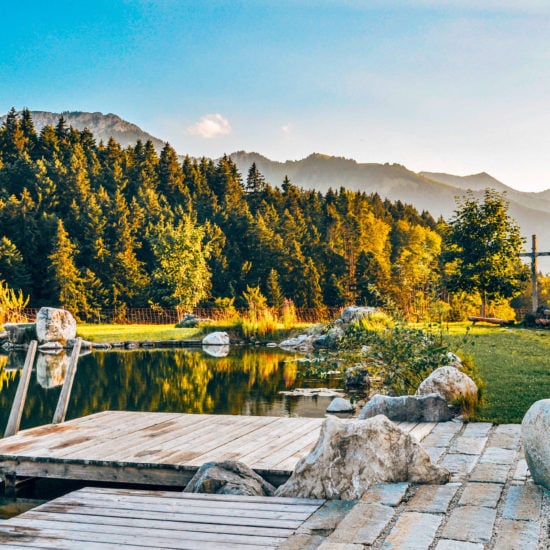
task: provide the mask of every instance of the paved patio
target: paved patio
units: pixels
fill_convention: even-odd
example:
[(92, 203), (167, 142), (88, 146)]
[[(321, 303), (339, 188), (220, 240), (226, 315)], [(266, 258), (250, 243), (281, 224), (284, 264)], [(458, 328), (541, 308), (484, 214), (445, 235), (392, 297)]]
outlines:
[(359, 503), (330, 501), (309, 519), (282, 547), (286, 549), (354, 550), (364, 548), (384, 549), (485, 550), (546, 550), (550, 547), (549, 528), (550, 494), (532, 482), (520, 443), (520, 425), (506, 425), (494, 426), (488, 423), (463, 424), (458, 422), (439, 423), (422, 443), (432, 458), (452, 472), (451, 482), (445, 485), (378, 484), (366, 493)]

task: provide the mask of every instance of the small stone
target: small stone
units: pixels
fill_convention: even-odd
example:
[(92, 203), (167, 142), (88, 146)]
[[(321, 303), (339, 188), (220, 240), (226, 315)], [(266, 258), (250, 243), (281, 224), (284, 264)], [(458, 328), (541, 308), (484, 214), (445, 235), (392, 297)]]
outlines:
[(438, 393), (448, 402), (464, 397), (469, 398), (476, 398), (478, 393), (477, 387), (472, 379), (466, 374), (454, 367), (450, 366), (445, 366), (435, 370), (421, 383), (416, 392), (416, 396), (422, 396), (434, 393)]
[(456, 481), (460, 480), (466, 476), (472, 471), (478, 460), (477, 455), (453, 454), (446, 454), (440, 462), (440, 465), (448, 469), (452, 473), (451, 480)]
[(326, 410), (327, 413), (342, 413), (353, 412), (354, 408), (350, 401), (341, 397), (335, 397), (328, 406)]
[(219, 345), (221, 346), (230, 344), (230, 340), (229, 336), (226, 332), (216, 331), (218, 332), (213, 332), (205, 336), (202, 341), (202, 345)]
[(257, 474), (250, 468), (244, 464), (236, 461), (227, 460), (229, 461), (205, 463), (200, 467), (184, 489), (184, 492), (189, 493), (228, 494), (237, 495), (260, 496), (270, 496), (274, 493), (275, 488)]

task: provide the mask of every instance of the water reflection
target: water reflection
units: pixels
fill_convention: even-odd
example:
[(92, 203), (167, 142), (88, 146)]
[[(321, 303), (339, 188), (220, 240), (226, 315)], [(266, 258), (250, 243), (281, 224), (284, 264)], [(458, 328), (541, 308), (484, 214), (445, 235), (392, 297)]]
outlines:
[[(298, 386), (316, 387), (322, 384), (336, 387), (340, 381), (322, 381), (298, 377), (299, 365), (294, 356), (272, 349), (232, 348), (226, 357), (213, 357), (201, 349), (193, 350), (150, 350), (94, 352), (80, 358), (71, 396), (67, 418), (73, 418), (105, 410), (123, 410), (226, 414), (323, 416), (331, 398), (291, 397), (278, 392)], [(69, 359), (66, 354), (52, 355), (41, 354), (37, 357), (34, 376), (30, 386), (21, 426), (24, 428), (51, 422)], [(0, 356), (0, 431), (5, 427), (19, 378), (21, 368), (24, 362), (24, 353), (12, 353)]]

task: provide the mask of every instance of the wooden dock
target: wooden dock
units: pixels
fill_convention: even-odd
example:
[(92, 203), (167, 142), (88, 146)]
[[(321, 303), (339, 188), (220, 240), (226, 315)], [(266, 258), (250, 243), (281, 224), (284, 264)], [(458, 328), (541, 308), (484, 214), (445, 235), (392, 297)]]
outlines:
[(325, 501), (321, 500), (178, 493), (163, 491), (141, 491), (121, 489), (84, 488), (44, 504), (23, 514), (0, 523), (0, 545), (4, 550), (21, 548), (92, 549), (106, 548), (130, 550), (145, 549), (198, 549), (241, 548), (250, 549), (277, 548), (301, 526)]
[[(52, 424), (21, 431), (16, 435), (0, 440), (0, 474), (10, 481), (20, 477), (53, 478), (177, 487), (185, 486), (196, 470), (207, 461), (236, 460), (243, 462), (275, 485), (282, 483), (290, 476), (297, 462), (311, 450), (318, 438), (323, 418), (302, 418), (161, 413), (107, 411), (58, 424)], [(419, 440), (429, 434), (435, 425), (431, 423), (400, 423), (401, 427), (407, 430)]]

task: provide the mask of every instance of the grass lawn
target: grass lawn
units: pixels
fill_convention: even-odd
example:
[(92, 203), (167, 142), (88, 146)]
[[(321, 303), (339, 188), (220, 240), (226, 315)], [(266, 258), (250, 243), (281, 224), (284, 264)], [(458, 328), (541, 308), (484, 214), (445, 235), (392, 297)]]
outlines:
[(465, 339), (465, 326), (453, 326), (448, 329), (451, 348), (465, 352), (471, 356), (485, 384), (484, 393), (485, 403), (473, 420), (478, 421), (488, 421), (496, 423), (520, 423), (525, 413), (534, 402), (541, 399), (550, 398), (550, 331), (515, 328), (506, 328), (478, 326), (472, 328)]
[(77, 335), (86, 340), (97, 342), (138, 341), (153, 340), (170, 340), (175, 339), (179, 340), (194, 339), (198, 339), (203, 332), (203, 328), (176, 328), (172, 325), (155, 325), (133, 324), (126, 325), (114, 324), (78, 324)]

